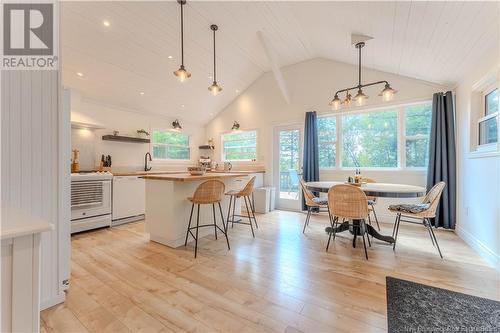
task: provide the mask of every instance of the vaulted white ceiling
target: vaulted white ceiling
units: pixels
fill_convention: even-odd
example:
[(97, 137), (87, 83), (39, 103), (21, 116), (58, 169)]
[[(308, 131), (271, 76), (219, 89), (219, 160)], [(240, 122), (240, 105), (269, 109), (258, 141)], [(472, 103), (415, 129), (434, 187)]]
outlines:
[[(179, 5), (175, 1), (85, 2), (62, 2), (61, 17), (61, 41), (64, 85), (78, 90), (87, 98), (145, 112), (166, 115), (189, 121), (205, 123), (271, 66), (257, 34), (261, 30), (274, 48), (279, 67), (318, 57), (322, 57), (353, 64), (357, 64), (356, 51), (350, 44), (350, 33), (360, 33), (374, 37), (363, 50), (364, 66), (375, 69), (447, 85), (454, 85), (489, 52), (498, 52), (499, 36), (499, 4), (494, 2), (243, 2), (188, 1), (185, 7), (185, 66), (193, 75), (186, 83), (180, 83), (172, 74), (180, 65), (180, 40)], [(219, 96), (212, 96), (208, 90), (212, 73), (212, 36), (209, 26), (213, 23), (218, 24), (217, 41), (218, 80), (224, 90)], [(109, 27), (102, 25), (105, 20), (109, 21)]]

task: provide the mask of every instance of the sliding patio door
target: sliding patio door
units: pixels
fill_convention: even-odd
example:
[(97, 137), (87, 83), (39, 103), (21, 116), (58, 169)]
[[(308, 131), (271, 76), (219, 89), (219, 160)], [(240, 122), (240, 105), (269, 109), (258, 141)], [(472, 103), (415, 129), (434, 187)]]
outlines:
[(277, 208), (288, 210), (300, 210), (301, 194), (299, 180), (301, 176), (302, 164), (302, 125), (291, 125), (276, 127), (274, 131), (274, 163), (273, 167), (274, 173), (274, 182), (276, 189), (276, 200)]

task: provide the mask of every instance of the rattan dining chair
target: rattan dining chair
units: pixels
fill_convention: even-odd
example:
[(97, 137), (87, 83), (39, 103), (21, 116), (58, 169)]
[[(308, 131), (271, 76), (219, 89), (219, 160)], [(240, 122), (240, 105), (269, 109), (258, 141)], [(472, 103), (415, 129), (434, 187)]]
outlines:
[[(377, 203), (377, 197), (373, 196), (367, 196), (368, 208), (369, 208), (368, 221), (368, 222), (371, 226), (371, 214), (373, 214), (378, 229), (380, 232), (380, 228), (378, 218), (376, 212), (375, 207)], [(376, 183), (376, 180), (375, 180), (371, 178), (363, 177), (361, 182), (372, 183)]]
[[(430, 219), (435, 217), (442, 193), (446, 185), (446, 182), (439, 182), (432, 187), (419, 205), (406, 204), (394, 205), (389, 206), (390, 212), (397, 213), (392, 235), (394, 239), (393, 250), (395, 250), (400, 224), (402, 222), (417, 224), (423, 224), (428, 230), (433, 246), (436, 247), (441, 258), (443, 258), (439, 245), (431, 224)], [(412, 220), (402, 219), (404, 218), (409, 218)]]
[(305, 204), (307, 208), (307, 215), (304, 223), (303, 230), (303, 234), (306, 228), (309, 224), (310, 219), (313, 208), (317, 208), (320, 212), (321, 209), (328, 209), (328, 199), (323, 199), (314, 195), (313, 192), (308, 189), (304, 180), (300, 178), (299, 182), (303, 192)]
[[(344, 220), (348, 220), (351, 225), (355, 228), (359, 228), (362, 237), (366, 259), (368, 259), (367, 246), (366, 248), (365, 234), (367, 234), (366, 220), (368, 217), (368, 206), (366, 196), (362, 190), (358, 187), (350, 185), (335, 185), (328, 190), (328, 207), (332, 230), (329, 235), (326, 251), (328, 250), (332, 235), (335, 240), (335, 229), (340, 217)], [(360, 221), (357, 225), (354, 224), (354, 220)], [(355, 230), (354, 237), (357, 237)], [(368, 242), (370, 242), (368, 235), (367, 236)]]
[[(252, 176), (242, 190), (232, 190), (225, 193), (226, 195), (230, 196), (230, 200), (227, 217), (226, 231), (228, 227), (230, 221), (233, 228), (234, 223), (241, 224), (250, 225), (253, 238), (255, 237), (254, 228), (253, 230), (252, 219), (255, 224), (256, 228), (258, 228), (257, 221), (255, 216), (253, 204), (251, 198), (253, 191), (255, 181), (256, 177)], [(235, 215), (235, 209), (237, 198), (243, 198), (246, 208), (247, 215)], [(235, 220), (235, 216), (236, 217), (248, 218), (249, 222), (247, 223), (242, 220)], [(232, 214), (230, 220), (231, 209), (232, 207)]]
[[(214, 227), (215, 237), (217, 241), (217, 229), (219, 229), (225, 236), (228, 248), (230, 251), (230, 247), (227, 235), (227, 227), (225, 223), (220, 203), (225, 189), (224, 183), (218, 180), (207, 180), (199, 185), (195, 191), (192, 197), (187, 198), (192, 204), (188, 227), (185, 240), (185, 246), (187, 246), (188, 237), (191, 234), (195, 241), (195, 252), (194, 257), (196, 258), (197, 254), (198, 234), (199, 228), (206, 227)], [(209, 224), (199, 225), (200, 213), (200, 205), (211, 205), (212, 205), (214, 224)], [(217, 224), (215, 205), (216, 204), (218, 205), (222, 222), (223, 228), (220, 228)], [(197, 207), (197, 211), (196, 226), (191, 227), (192, 218), (195, 204)], [(191, 230), (196, 229), (195, 235)]]

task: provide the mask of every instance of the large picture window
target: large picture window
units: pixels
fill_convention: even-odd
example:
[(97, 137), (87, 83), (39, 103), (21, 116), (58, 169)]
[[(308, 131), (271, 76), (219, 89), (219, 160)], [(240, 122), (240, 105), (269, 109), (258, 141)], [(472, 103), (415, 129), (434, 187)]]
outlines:
[(345, 168), (425, 168), (428, 163), (428, 151), (432, 108), (430, 102), (397, 106), (387, 109), (357, 112), (350, 112), (318, 118), (318, 139), (319, 165), (321, 169), (338, 167)]
[(366, 167), (370, 168), (377, 167), (394, 168), (398, 166), (397, 149), (397, 111), (389, 111), (369, 112), (358, 114), (342, 116), (342, 167)]
[(429, 102), (425, 104), (414, 105), (405, 107), (404, 115), (405, 115), (405, 151), (406, 167), (426, 167), (428, 163), (429, 141), (431, 122), (432, 106)]
[(318, 137), (319, 159), (319, 168), (331, 168), (335, 167), (336, 163), (336, 145), (337, 141), (336, 128), (336, 117), (321, 117), (317, 119), (318, 125)]
[(153, 159), (158, 160), (189, 160), (190, 158), (189, 136), (186, 134), (169, 130), (164, 130), (154, 129), (152, 133), (152, 143)]
[(243, 131), (228, 133), (222, 135), (222, 144), (223, 148), (222, 153), (222, 159), (225, 161), (255, 161), (257, 158), (257, 131), (254, 130), (250, 131)]

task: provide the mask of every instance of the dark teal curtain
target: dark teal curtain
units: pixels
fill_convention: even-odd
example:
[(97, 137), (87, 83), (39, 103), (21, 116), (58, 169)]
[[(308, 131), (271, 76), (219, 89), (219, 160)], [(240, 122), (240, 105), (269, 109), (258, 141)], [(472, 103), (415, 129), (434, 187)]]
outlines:
[[(305, 117), (304, 139), (303, 172), (303, 177), (304, 181), (308, 182), (313, 181), (319, 181), (319, 163), (318, 140), (317, 115), (315, 111), (310, 112), (306, 112)], [(303, 210), (307, 209), (303, 200), (302, 204)]]
[(437, 182), (444, 181), (446, 185), (441, 197), (439, 206), (436, 213), (436, 217), (432, 222), (435, 227), (442, 227), (448, 229), (455, 229), (456, 215), (456, 158), (455, 135), (455, 115), (454, 102), (452, 92), (449, 91), (445, 93), (436, 93), (433, 95), (432, 110), (432, 118), (429, 149), (429, 160), (427, 176), (427, 190), (430, 190)]

